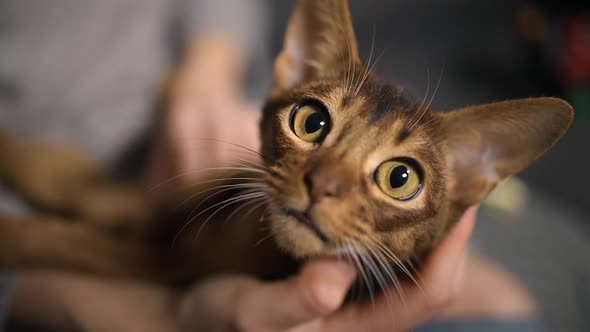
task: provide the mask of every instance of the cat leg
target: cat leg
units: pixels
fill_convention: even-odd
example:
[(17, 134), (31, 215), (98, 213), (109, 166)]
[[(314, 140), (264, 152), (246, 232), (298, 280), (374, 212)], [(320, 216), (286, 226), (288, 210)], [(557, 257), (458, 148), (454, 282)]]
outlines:
[(157, 280), (161, 274), (159, 265), (160, 259), (157, 249), (134, 239), (117, 236), (101, 231), (94, 226), (81, 223), (73, 223), (50, 217), (39, 216), (19, 217), (12, 217), (0, 216), (0, 268), (20, 268), (29, 269), (44, 268), (70, 270), (118, 278)]
[(146, 224), (150, 224), (152, 213), (143, 191), (136, 187), (113, 180), (95, 163), (74, 150), (58, 145), (22, 142), (8, 135), (0, 130), (0, 179), (34, 206), (48, 212), (86, 221), (104, 227), (120, 231), (142, 232)]

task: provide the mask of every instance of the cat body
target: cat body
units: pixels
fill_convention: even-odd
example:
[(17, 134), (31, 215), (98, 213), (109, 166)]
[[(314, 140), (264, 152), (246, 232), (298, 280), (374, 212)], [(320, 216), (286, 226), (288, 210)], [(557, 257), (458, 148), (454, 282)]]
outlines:
[[(155, 201), (139, 189), (114, 181), (78, 156), (65, 159), (60, 148), (46, 154), (47, 148), (19, 143), (5, 135), (1, 142), (0, 173), (4, 180), (31, 202), (53, 216), (39, 215), (17, 222), (10, 217), (0, 217), (0, 263), (3, 267), (72, 269), (114, 277), (145, 279), (171, 284), (184, 284), (215, 273), (244, 273), (270, 279), (289, 275), (302, 259), (319, 256), (348, 256), (361, 261), (374, 260), (395, 266), (428, 253), (469, 206), (479, 204), (499, 181), (520, 171), (537, 159), (561, 137), (572, 121), (573, 113), (567, 102), (554, 98), (530, 98), (475, 106), (445, 113), (433, 112), (425, 99), (415, 99), (405, 93), (403, 88), (388, 84), (378, 77), (360, 60), (347, 2), (338, 0), (315, 1), (299, 0), (289, 24), (284, 46), (276, 61), (274, 82), (264, 107), (260, 126), (262, 165), (243, 164), (241, 174), (215, 173), (198, 185), (183, 189), (175, 188), (175, 182), (158, 189), (170, 193)], [(257, 185), (255, 190), (235, 178), (248, 179)], [(34, 168), (25, 156), (32, 156), (41, 167)], [(240, 211), (241, 203), (253, 203)]]

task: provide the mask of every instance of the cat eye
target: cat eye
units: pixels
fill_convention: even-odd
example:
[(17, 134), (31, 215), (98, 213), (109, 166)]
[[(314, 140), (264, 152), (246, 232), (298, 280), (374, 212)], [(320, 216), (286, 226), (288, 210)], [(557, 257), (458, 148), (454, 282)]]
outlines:
[(317, 143), (323, 140), (329, 132), (331, 123), (329, 114), (325, 106), (319, 102), (314, 100), (309, 100), (304, 103), (299, 105), (293, 109), (290, 118), (290, 126), (292, 131), (301, 139), (307, 142), (313, 143)]
[(385, 162), (378, 167), (375, 174), (375, 179), (378, 186), (384, 193), (393, 198), (402, 201), (411, 199), (417, 195), (422, 187), (420, 174), (417, 167), (413, 161), (399, 159)]

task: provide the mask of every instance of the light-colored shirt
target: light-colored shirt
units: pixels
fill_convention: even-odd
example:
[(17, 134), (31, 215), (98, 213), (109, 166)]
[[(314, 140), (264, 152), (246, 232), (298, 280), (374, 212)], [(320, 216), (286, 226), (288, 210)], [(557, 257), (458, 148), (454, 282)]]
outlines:
[(126, 148), (125, 144), (136, 138), (147, 127), (153, 107), (155, 90), (175, 57), (178, 46), (198, 33), (210, 30), (232, 33), (247, 47), (246, 55), (255, 60), (265, 44), (264, 31), (264, 7), (260, 1), (228, 0), (59, 0), (45, 1), (23, 0), (2, 0), (0, 4), (0, 124), (19, 135), (34, 136), (73, 145), (100, 161), (110, 163)]

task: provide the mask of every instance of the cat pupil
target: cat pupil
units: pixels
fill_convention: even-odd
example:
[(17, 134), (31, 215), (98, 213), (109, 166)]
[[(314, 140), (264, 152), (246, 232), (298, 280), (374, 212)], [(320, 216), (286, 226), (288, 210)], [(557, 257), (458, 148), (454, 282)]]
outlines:
[(305, 130), (307, 134), (313, 133), (321, 129), (325, 126), (326, 122), (323, 115), (319, 112), (316, 112), (309, 115), (305, 122)]
[(411, 172), (407, 167), (403, 166), (398, 166), (392, 170), (390, 177), (390, 184), (391, 188), (396, 189), (394, 188), (399, 188), (406, 184), (409, 178), (410, 172)]

